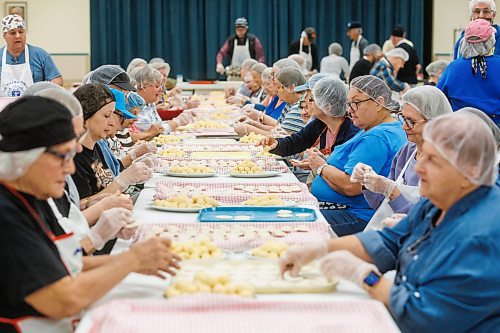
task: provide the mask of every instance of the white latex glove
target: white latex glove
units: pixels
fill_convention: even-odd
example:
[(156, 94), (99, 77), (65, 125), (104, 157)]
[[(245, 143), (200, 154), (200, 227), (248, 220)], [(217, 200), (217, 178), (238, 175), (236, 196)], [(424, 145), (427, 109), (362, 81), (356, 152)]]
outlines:
[(141, 142), (143, 143), (138, 143), (133, 146), (127, 153), (132, 159), (133, 160), (135, 160), (140, 157), (148, 153), (156, 153), (157, 149), (157, 148), (154, 144), (147, 142)]
[(350, 180), (353, 184), (357, 182), (363, 185), (364, 185), (363, 180), (363, 178), (366, 173), (370, 173), (374, 171), (373, 170), (372, 167), (363, 163), (359, 162), (355, 165), (355, 166), (351, 175)]
[(366, 173), (363, 178), (363, 184), (366, 188), (372, 192), (377, 193), (383, 194), (388, 199), (395, 187), (395, 182), (392, 180), (374, 173)]
[(112, 208), (101, 213), (100, 217), (94, 226), (90, 230), (87, 235), (92, 243), (95, 249), (99, 250), (102, 249), (106, 242), (116, 237), (117, 233), (126, 225), (133, 222), (132, 216), (132, 212), (124, 208), (116, 207), (118, 208)]
[(186, 113), (187, 114), (181, 113), (180, 115), (173, 119), (173, 121), (177, 123), (178, 126), (184, 126), (191, 122), (193, 119), (191, 115), (192, 114)]
[(299, 274), (302, 267), (315, 259), (317, 259), (327, 254), (328, 250), (327, 241), (316, 244), (312, 244), (306, 246), (294, 247), (290, 249), (280, 258), (279, 263), (280, 272), (282, 277), (286, 271), (290, 271), (290, 275), (293, 277), (297, 277)]
[(149, 168), (153, 170), (156, 169), (159, 165), (159, 159), (154, 154), (150, 153), (149, 153), (147, 154), (146, 154), (134, 161), (134, 163), (142, 162), (146, 164)]
[(363, 281), (368, 274), (372, 271), (379, 273), (378, 269), (375, 265), (368, 263), (346, 250), (341, 250), (328, 253), (320, 262), (320, 269), (327, 279), (330, 279), (334, 277), (339, 277), (343, 279), (353, 281), (361, 287), (365, 286), (364, 285)]
[(127, 225), (126, 225), (117, 233), (116, 237), (122, 239), (127, 240), (132, 238), (136, 233), (140, 225), (139, 223), (131, 218), (130, 220), (127, 220)]
[(152, 177), (152, 171), (145, 163), (141, 162), (136, 162), (138, 163), (133, 163), (126, 169), (119, 174), (114, 180), (121, 186), (123, 190), (127, 189), (131, 185), (140, 184), (145, 182)]
[(396, 225), (403, 219), (407, 217), (407, 214), (404, 214), (396, 213), (391, 216), (383, 219), (381, 222), (384, 227), (392, 227)]
[(234, 95), (236, 96), (231, 96), (225, 101), (229, 104), (237, 105), (241, 105), (243, 102), (243, 97), (239, 95)]
[(216, 68), (216, 72), (222, 75), (224, 74), (225, 70), (224, 66), (223, 65), (219, 63), (220, 64), (217, 64)]
[(277, 147), (278, 143), (278, 141), (274, 138), (272, 136), (268, 136), (261, 139), (261, 140), (257, 145), (265, 147), (269, 147), (269, 150), (271, 150)]
[(279, 126), (275, 126), (271, 131), (272, 136), (275, 138), (281, 138), (289, 136), (290, 134), (285, 130)]

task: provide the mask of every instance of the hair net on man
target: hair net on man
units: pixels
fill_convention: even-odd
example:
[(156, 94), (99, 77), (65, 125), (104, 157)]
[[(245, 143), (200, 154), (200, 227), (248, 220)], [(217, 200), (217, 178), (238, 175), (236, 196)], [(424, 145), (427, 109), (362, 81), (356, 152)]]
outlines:
[(406, 92), (402, 97), (403, 104), (409, 104), (420, 113), (428, 120), (435, 117), (453, 112), (450, 104), (447, 98), (441, 90), (433, 86), (427, 85), (413, 88)]
[(27, 88), (23, 95), (24, 96), (34, 96), (39, 92), (46, 89), (56, 89), (64, 91), (66, 90), (62, 87), (56, 84), (49, 81), (41, 81), (34, 84)]
[(340, 56), (342, 55), (343, 51), (342, 45), (338, 43), (334, 42), (335, 43), (330, 44), (328, 48), (328, 49), (329, 54), (334, 54)]
[(454, 167), (470, 181), (477, 185), (482, 185), (493, 186), (496, 180), (497, 174), (498, 153), (497, 146), (491, 131), (485, 123), (476, 116), (463, 114), (456, 115), (452, 114), (444, 115), (437, 117), (428, 122), (424, 128), (423, 134), (423, 138), (425, 142), (431, 145)]
[(397, 47), (384, 54), (387, 58), (392, 57), (398, 57), (402, 59), (403, 61), (407, 62), (409, 59), (409, 55), (404, 49)]
[(443, 72), (444, 72), (445, 68), (448, 66), (449, 62), (444, 60), (439, 60), (429, 64), (425, 69), (426, 72), (431, 76), (436, 76)]
[(313, 87), (312, 91), (316, 105), (327, 115), (331, 117), (341, 117), (346, 114), (347, 94), (346, 84), (337, 78), (331, 77), (327, 77), (319, 80)]
[(373, 43), (366, 46), (363, 51), (364, 55), (373, 55), (379, 53), (383, 52), (382, 51), (381, 47), (377, 44)]
[(478, 109), (470, 107), (465, 107), (454, 112), (455, 115), (460, 114), (464, 114), (473, 115), (478, 117), (485, 122), (485, 123), (490, 129), (491, 130), (497, 144), (497, 147), (500, 147), (500, 130), (499, 128), (491, 118), (482, 111)]
[(379, 78), (375, 76), (371, 75), (365, 75), (354, 78), (350, 83), (350, 88), (355, 88), (366, 95), (370, 98), (377, 102), (378, 102), (378, 98), (382, 97), (384, 101), (383, 106), (392, 112), (398, 112), (401, 108), (400, 104), (392, 99), (392, 92), (385, 82)]

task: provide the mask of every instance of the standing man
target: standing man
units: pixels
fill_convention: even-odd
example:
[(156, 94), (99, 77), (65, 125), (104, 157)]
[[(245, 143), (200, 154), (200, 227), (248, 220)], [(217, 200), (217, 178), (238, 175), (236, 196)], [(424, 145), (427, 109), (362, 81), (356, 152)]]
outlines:
[(409, 57), (408, 61), (406, 61), (404, 66), (399, 70), (397, 75), (397, 79), (403, 82), (405, 82), (412, 86), (416, 85), (418, 82), (417, 78), (417, 74), (421, 69), (417, 53), (414, 47), (408, 43), (405, 38), (405, 33), (404, 28), (400, 26), (396, 26), (393, 30), (390, 37), (393, 44), (396, 48), (402, 48), (408, 53)]
[(248, 33), (248, 23), (246, 17), (240, 17), (235, 20), (235, 34), (230, 36), (225, 42), (219, 51), (216, 57), (216, 64), (217, 62), (216, 70), (220, 75), (224, 74), (225, 69), (223, 65), (223, 59), (227, 56), (231, 58), (231, 66), (234, 67), (240, 68), (244, 61), (250, 58), (255, 59), (259, 62), (264, 63), (264, 55), (262, 46), (259, 40), (255, 35)]
[(19, 97), (23, 95), (27, 88), (37, 82), (44, 81), (50, 81), (59, 85), (63, 85), (63, 78), (49, 54), (41, 48), (26, 44), (26, 34), (24, 22), (20, 15), (15, 14), (4, 17), (2, 21), (2, 26), (3, 36), (7, 45), (0, 50), (1, 58), (0, 96), (7, 97)]
[(362, 36), (363, 31), (361, 23), (357, 22), (349, 22), (347, 25), (347, 35), (352, 41), (350, 51), (350, 69), (352, 69), (356, 62), (362, 58), (364, 49), (368, 44), (367, 39)]
[(298, 40), (290, 44), (289, 49), (289, 55), (298, 54), (302, 56), (306, 61), (306, 68), (308, 72), (318, 71), (318, 58), (317, 49), (315, 43), (317, 36), (316, 30), (312, 27), (307, 27), (301, 34), (301, 38)]
[[(499, 25), (493, 23), (496, 16), (496, 4), (494, 0), (470, 0), (469, 5), (470, 17), (471, 21), (478, 19), (483, 19), (488, 21), (496, 29), (495, 38), (496, 42), (493, 52), (494, 55), (500, 55), (500, 29)], [(465, 30), (461, 35), (456, 44), (454, 50), (454, 60), (460, 57), (459, 48), (464, 36)]]

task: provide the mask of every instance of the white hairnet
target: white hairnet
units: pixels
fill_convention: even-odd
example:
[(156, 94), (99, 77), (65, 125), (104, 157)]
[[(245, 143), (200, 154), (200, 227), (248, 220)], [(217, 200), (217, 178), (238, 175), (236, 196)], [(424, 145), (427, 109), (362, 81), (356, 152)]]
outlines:
[(328, 50), (329, 54), (334, 54), (339, 56), (342, 55), (343, 51), (342, 45), (336, 42), (329, 44)]
[(454, 112), (455, 115), (460, 114), (466, 114), (473, 115), (478, 117), (485, 122), (485, 123), (490, 129), (491, 130), (497, 144), (497, 147), (500, 147), (500, 130), (499, 128), (491, 118), (482, 111), (478, 109), (470, 107), (465, 107)]
[(41, 81), (34, 84), (27, 88), (23, 95), (24, 96), (34, 96), (39, 92), (46, 89), (55, 89), (63, 91), (65, 91), (66, 90), (62, 87), (56, 84), (49, 81)]
[(316, 82), (312, 90), (312, 93), (314, 97), (315, 103), (326, 115), (333, 117), (341, 117), (345, 115), (347, 110), (346, 108), (347, 102), (347, 87), (342, 81), (337, 78), (329, 77), (325, 77)]
[(31, 165), (44, 153), (45, 149), (44, 147), (23, 151), (13, 152), (6, 152), (0, 151), (0, 179), (6, 181), (11, 181), (19, 178), (24, 175)]
[(300, 68), (299, 64), (295, 61), (291, 59), (287, 58), (286, 58), (276, 61), (273, 65), (273, 67), (278, 67), (279, 69), (283, 69), (289, 67), (293, 67), (300, 70)]
[(425, 71), (429, 74), (427, 75), (436, 76), (441, 73), (444, 72), (445, 68), (448, 66), (449, 62), (444, 60), (439, 60), (429, 64), (425, 69)]
[(148, 64), (146, 60), (142, 58), (133, 58), (129, 63), (126, 70), (127, 74), (129, 74), (136, 68), (141, 67)]
[(495, 183), (497, 175), (498, 152), (496, 143), (490, 130), (485, 123), (476, 116), (464, 114), (457, 115), (452, 113), (434, 118), (425, 125), (423, 133), (423, 137), (425, 142), (430, 144), (448, 161), (461, 173), (474, 184), (491, 186)]
[(444, 114), (448, 114), (453, 112), (450, 104), (447, 98), (441, 90), (433, 86), (427, 85), (416, 87), (411, 89), (402, 96), (403, 103), (409, 104), (425, 117), (427, 120)]
[(409, 54), (403, 49), (399, 47), (396, 47), (385, 54), (386, 57), (398, 57), (402, 59), (406, 62), (409, 60)]
[(387, 108), (390, 111), (395, 112), (399, 111), (401, 107), (400, 104), (392, 99), (392, 92), (385, 82), (379, 78), (375, 76), (371, 75), (365, 75), (354, 78), (350, 83), (350, 87), (355, 88), (369, 97), (375, 101), (381, 96), (384, 100), (383, 106)]
[(50, 88), (52, 89), (46, 89), (39, 92), (34, 95), (48, 98), (53, 100), (61, 104), (67, 108), (71, 113), (73, 118), (75, 117), (82, 116), (83, 112), (82, 107), (78, 99), (72, 94), (63, 89), (56, 89)]
[(91, 71), (87, 73), (83, 78), (81, 82), (81, 85), (83, 85), (91, 83), (91, 80), (90, 79), (93, 73), (93, 71)]
[(382, 50), (380, 46), (377, 44), (373, 43), (366, 46), (363, 51), (364, 55), (372, 55), (376, 54), (380, 52), (382, 52)]
[(480, 3), (484, 3), (489, 5), (491, 11), (497, 12), (496, 11), (496, 4), (494, 0), (470, 0), (469, 3), (469, 11), (471, 16), (472, 16), (472, 12), (475, 6)]

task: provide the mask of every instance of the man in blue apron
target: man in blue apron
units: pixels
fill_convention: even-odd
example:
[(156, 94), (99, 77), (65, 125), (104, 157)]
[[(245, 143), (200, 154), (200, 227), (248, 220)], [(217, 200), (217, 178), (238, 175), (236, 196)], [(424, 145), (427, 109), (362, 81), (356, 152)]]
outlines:
[(216, 58), (216, 64), (217, 62), (216, 70), (219, 74), (223, 74), (225, 70), (223, 64), (223, 60), (226, 56), (231, 58), (231, 67), (240, 68), (244, 61), (250, 58), (255, 59), (260, 63), (264, 63), (264, 55), (262, 46), (259, 40), (255, 35), (248, 33), (248, 23), (246, 18), (242, 17), (235, 20), (235, 34), (229, 37), (219, 51)]
[(21, 16), (15, 14), (4, 17), (2, 21), (2, 32), (7, 45), (0, 50), (1, 65), (0, 97), (18, 97), (22, 96), (27, 88), (35, 83), (41, 81), (50, 81), (59, 85), (63, 84), (62, 76), (48, 53), (41, 48), (26, 44), (26, 32), (24, 22)]

